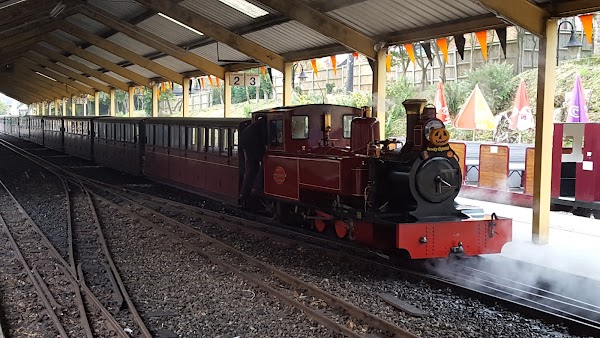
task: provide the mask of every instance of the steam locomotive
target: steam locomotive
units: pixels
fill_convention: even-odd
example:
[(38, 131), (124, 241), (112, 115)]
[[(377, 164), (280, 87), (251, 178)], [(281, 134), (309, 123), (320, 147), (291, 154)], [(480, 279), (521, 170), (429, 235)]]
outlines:
[[(300, 225), (310, 225), (320, 232), (333, 231), (339, 238), (348, 238), (375, 248), (404, 250), (412, 259), (446, 257), (453, 253), (468, 255), (498, 253), (512, 237), (512, 220), (491, 215), (476, 219), (470, 215), (467, 209), (457, 207), (455, 200), (462, 185), (462, 175), (457, 156), (448, 144), (450, 136), (443, 123), (435, 117), (435, 108), (425, 106), (424, 100), (408, 100), (404, 102), (407, 113), (407, 137), (404, 146), (394, 139), (379, 140), (379, 121), (370, 114), (368, 107), (357, 108), (329, 105), (311, 105), (277, 108), (253, 113), (251, 125), (241, 133), (240, 148), (246, 156), (240, 156), (240, 191), (251, 191), (250, 195), (242, 195), (239, 202), (252, 210), (263, 209), (285, 222)], [(249, 167), (258, 163), (249, 163), (251, 158), (263, 160), (258, 174)], [(266, 126), (263, 132), (252, 126), (258, 124)]]

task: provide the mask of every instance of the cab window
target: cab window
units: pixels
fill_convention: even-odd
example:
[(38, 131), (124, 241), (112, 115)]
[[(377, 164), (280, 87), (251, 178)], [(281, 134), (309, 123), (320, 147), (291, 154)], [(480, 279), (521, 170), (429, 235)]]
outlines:
[(351, 136), (351, 128), (352, 120), (353, 120), (355, 116), (351, 115), (344, 115), (343, 118), (343, 137), (346, 138), (350, 138)]
[(292, 116), (291, 126), (292, 134), (292, 139), (307, 139), (309, 134), (309, 116)]
[(273, 120), (269, 121), (269, 131), (270, 145), (273, 146), (282, 146), (283, 144), (283, 120), (281, 119), (276, 119), (278, 120)]

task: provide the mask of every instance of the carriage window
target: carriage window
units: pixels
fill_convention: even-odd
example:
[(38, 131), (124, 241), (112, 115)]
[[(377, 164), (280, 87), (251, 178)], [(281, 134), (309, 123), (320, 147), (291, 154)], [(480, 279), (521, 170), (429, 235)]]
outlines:
[(194, 151), (198, 151), (197, 136), (197, 129), (194, 127), (187, 127), (187, 132), (186, 130), (187, 136), (186, 149)]
[(211, 152), (218, 153), (219, 151), (219, 140), (220, 136), (219, 133), (219, 129), (215, 128), (209, 128), (208, 131), (209, 135), (208, 136), (208, 151)]
[(154, 145), (154, 126), (149, 124), (146, 130), (147, 138), (147, 145)]
[(238, 149), (238, 130), (237, 128), (231, 130), (232, 134), (232, 145), (233, 143), (232, 150), (232, 155), (235, 156), (237, 155)]
[(163, 125), (162, 127), (163, 131), (162, 138), (162, 146), (167, 147), (169, 146), (169, 126), (167, 125)]
[(159, 126), (153, 125), (153, 127), (155, 131), (155, 145), (162, 146), (163, 146), (163, 139), (164, 141), (163, 134), (163, 130), (162, 126)]
[(199, 127), (198, 130), (198, 145), (199, 151), (204, 152), (206, 152), (207, 139), (206, 138), (207, 135), (206, 130), (204, 127)]
[(343, 118), (343, 138), (350, 138), (351, 136), (351, 128), (352, 120), (353, 120), (355, 116), (351, 115), (344, 115)]
[(171, 144), (170, 142), (171, 148), (179, 148), (179, 126), (171, 126)]
[(309, 135), (309, 116), (292, 116), (291, 126), (292, 134), (292, 139), (307, 139)]
[(273, 120), (269, 121), (270, 128), (269, 129), (270, 145), (275, 146), (282, 146), (283, 144), (283, 122), (282, 118), (277, 120)]
[(223, 155), (227, 155), (228, 157), (229, 139), (229, 129), (220, 129), (220, 133), (221, 137), (220, 142), (220, 154)]
[(182, 149), (186, 149), (186, 127), (184, 126), (180, 126), (179, 137), (180, 135), (180, 148)]

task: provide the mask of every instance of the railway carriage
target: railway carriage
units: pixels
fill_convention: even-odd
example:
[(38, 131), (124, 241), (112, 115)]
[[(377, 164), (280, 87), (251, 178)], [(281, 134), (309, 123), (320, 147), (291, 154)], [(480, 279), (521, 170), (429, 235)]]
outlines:
[(43, 119), (43, 146), (54, 149), (60, 151), (64, 151), (64, 130), (63, 117), (59, 116), (44, 116)]
[(233, 199), (237, 198), (238, 190), (237, 182), (238, 172), (238, 158), (237, 149), (239, 124), (248, 119), (229, 118), (225, 119), (197, 118), (154, 118), (145, 120), (146, 135), (145, 156), (143, 165), (144, 175), (157, 180), (192, 189), (200, 189)]
[(94, 159), (97, 163), (128, 173), (135, 175), (142, 175), (142, 161), (144, 153), (144, 146), (146, 137), (144, 125), (145, 118), (104, 117), (93, 120), (94, 136)]
[(94, 153), (93, 141), (94, 134), (93, 121), (98, 117), (90, 116), (69, 116), (63, 118), (64, 133), (63, 134), (63, 148), (66, 153), (85, 159), (90, 160), (94, 158), (93, 151)]

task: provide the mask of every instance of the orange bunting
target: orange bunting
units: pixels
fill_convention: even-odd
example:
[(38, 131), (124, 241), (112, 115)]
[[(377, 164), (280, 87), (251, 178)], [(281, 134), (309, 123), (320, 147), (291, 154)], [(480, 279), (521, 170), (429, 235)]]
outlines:
[(484, 60), (487, 60), (487, 31), (480, 31), (475, 33), (479, 43)]
[(261, 66), (260, 69), (263, 76), (263, 77), (267, 78), (266, 69), (264, 66)]
[(388, 53), (386, 57), (386, 71), (389, 72), (391, 71), (391, 58), (392, 54), (390, 53)]
[(414, 65), (416, 65), (414, 49), (414, 46), (411, 44), (404, 44), (404, 47), (410, 59)]
[(448, 63), (448, 47), (447, 40), (445, 37), (443, 38), (436, 39), (436, 42), (440, 50), (441, 51), (442, 51), (444, 57), (445, 63)]
[(311, 63), (315, 77), (318, 77), (318, 72), (317, 63), (316, 59), (313, 59), (312, 58)]
[(214, 87), (214, 84), (211, 76), (209, 74), (208, 78), (209, 82), (212, 87)]
[(330, 56), (333, 69), (334, 75), (336, 75), (337, 71), (337, 66), (336, 57), (337, 56), (333, 55), (331, 56)]
[(353, 52), (352, 54), (355, 59), (357, 59), (359, 57), (359, 53), (357, 52)]
[(587, 38), (588, 43), (591, 44), (592, 42), (593, 22), (593, 14), (589, 14), (585, 15), (580, 15), (579, 18), (582, 24), (583, 28), (584, 31)]

